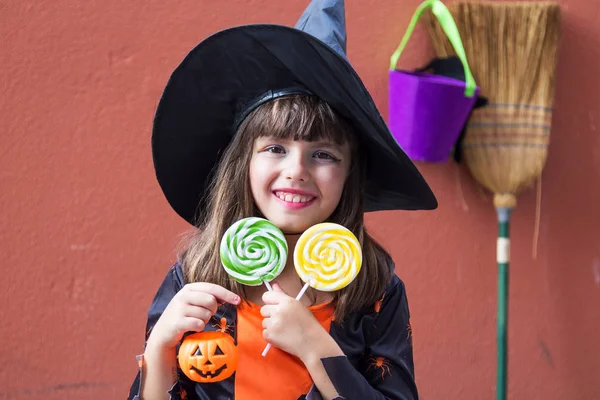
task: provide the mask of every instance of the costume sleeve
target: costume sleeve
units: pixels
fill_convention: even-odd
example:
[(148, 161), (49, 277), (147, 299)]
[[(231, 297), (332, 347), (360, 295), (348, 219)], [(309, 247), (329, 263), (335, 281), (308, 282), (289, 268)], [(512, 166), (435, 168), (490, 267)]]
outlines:
[[(325, 369), (339, 395), (336, 399), (382, 400), (386, 399), (403, 400), (418, 400), (418, 394), (414, 379), (414, 372), (411, 330), (409, 322), (409, 312), (404, 285), (398, 277), (394, 276), (380, 303), (376, 307), (377, 315), (367, 335), (367, 346), (363, 361), (358, 369), (353, 366), (346, 356), (340, 356), (321, 359)], [(314, 386), (307, 396), (306, 400), (318, 400), (322, 398)]]
[[(179, 264), (175, 264), (170, 269), (159, 288), (149, 308), (146, 326), (145, 344), (154, 326), (173, 297), (183, 286), (183, 275)], [(189, 399), (193, 399), (194, 391), (191, 383), (180, 374), (179, 379), (169, 391), (171, 400)], [(143, 361), (143, 354), (137, 356), (138, 364), (138, 373), (131, 387), (128, 400), (139, 400), (139, 395), (141, 388), (141, 375), (144, 359)]]

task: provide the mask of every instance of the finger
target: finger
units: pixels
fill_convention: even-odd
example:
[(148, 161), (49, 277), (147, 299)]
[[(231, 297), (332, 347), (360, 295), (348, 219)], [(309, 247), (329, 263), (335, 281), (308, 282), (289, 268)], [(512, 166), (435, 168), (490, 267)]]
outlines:
[(204, 308), (208, 310), (213, 314), (217, 312), (218, 304), (217, 299), (212, 294), (201, 292), (191, 291), (187, 291), (184, 295), (184, 302), (189, 305)]
[(184, 312), (184, 316), (189, 317), (196, 318), (202, 320), (206, 323), (208, 322), (214, 313), (211, 312), (211, 310), (201, 307), (190, 305), (188, 305), (185, 310)]
[(260, 312), (263, 317), (267, 318), (272, 316), (274, 311), (274, 306), (268, 305), (262, 306)]
[(197, 332), (201, 331), (205, 328), (206, 324), (203, 320), (197, 318), (189, 317), (185, 317), (178, 323), (178, 327), (181, 332), (193, 331)]
[(280, 292), (285, 293), (285, 292), (278, 283), (273, 283), (272, 287), (273, 291), (278, 292)]
[(187, 284), (188, 290), (207, 293), (212, 295), (220, 301), (236, 305), (240, 303), (240, 297), (234, 293), (226, 289), (219, 285), (203, 282), (196, 282), (194, 283)]
[(286, 293), (274, 291), (269, 291), (271, 292), (265, 292), (262, 297), (263, 302), (266, 304), (271, 305), (275, 305), (280, 303), (286, 299), (290, 297), (285, 294)]
[(271, 322), (270, 318), (265, 318), (264, 320), (263, 318), (262, 325), (263, 329), (267, 329), (271, 326)]

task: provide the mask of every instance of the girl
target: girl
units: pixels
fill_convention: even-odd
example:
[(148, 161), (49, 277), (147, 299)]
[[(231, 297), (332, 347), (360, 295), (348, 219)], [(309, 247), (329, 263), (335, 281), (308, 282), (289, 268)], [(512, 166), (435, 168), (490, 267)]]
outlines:
[[(159, 103), (153, 133), (153, 154), (158, 181), (174, 211), (198, 228), (158, 290), (148, 314), (145, 353), (139, 357), (140, 371), (130, 391), (129, 399), (417, 399), (413, 373), (412, 344), (406, 293), (389, 255), (364, 229), (364, 211), (399, 209), (433, 209), (438, 205), (429, 187), (392, 138), (366, 89), (345, 58), (343, 1), (313, 1), (294, 29), (272, 25), (245, 26), (222, 31), (199, 44), (174, 72)], [(285, 233), (290, 255), (301, 232), (325, 220), (346, 226), (359, 238), (363, 252), (363, 266), (358, 276), (347, 288), (331, 293), (310, 290), (300, 301), (293, 298), (303, 286), (290, 259), (269, 293), (262, 286), (246, 287), (229, 278), (220, 264), (219, 243), (228, 226), (249, 215), (267, 218)], [(177, 366), (177, 347), (188, 332), (218, 331), (232, 336), (239, 361), (234, 374), (225, 379), (196, 383), (187, 378)], [(216, 377), (225, 366), (211, 365), (209, 377)], [(274, 345), (265, 358), (260, 355), (266, 343)]]

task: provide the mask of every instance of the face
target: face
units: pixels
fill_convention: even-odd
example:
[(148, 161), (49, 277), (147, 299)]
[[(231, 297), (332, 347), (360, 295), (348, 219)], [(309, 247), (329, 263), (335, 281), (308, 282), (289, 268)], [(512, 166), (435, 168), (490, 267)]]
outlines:
[(325, 221), (333, 212), (339, 203), (350, 165), (350, 149), (347, 144), (339, 145), (327, 140), (310, 142), (299, 140), (277, 139), (270, 137), (262, 137), (255, 140), (249, 170), (250, 184), (255, 203), (262, 214), (284, 232), (289, 234), (300, 233), (315, 224)]

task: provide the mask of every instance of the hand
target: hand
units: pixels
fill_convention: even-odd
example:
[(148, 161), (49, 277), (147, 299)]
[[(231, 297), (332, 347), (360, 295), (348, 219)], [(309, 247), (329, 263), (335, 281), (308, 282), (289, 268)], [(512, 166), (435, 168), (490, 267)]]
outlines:
[(240, 303), (240, 297), (221, 286), (209, 283), (198, 282), (185, 285), (171, 300), (152, 330), (147, 345), (165, 349), (174, 349), (181, 340), (184, 333), (190, 331), (202, 331), (212, 316), (216, 313), (219, 303), (228, 303), (236, 305)]
[(264, 305), (261, 309), (261, 314), (264, 318), (263, 323), (263, 336), (267, 342), (299, 358), (305, 362), (317, 351), (317, 344), (333, 344), (339, 349), (329, 334), (319, 323), (307, 307), (297, 300), (287, 295), (276, 282), (272, 285), (273, 291), (264, 293), (263, 298)]

